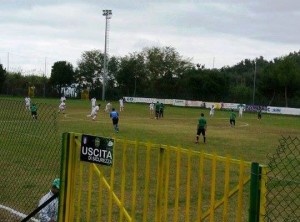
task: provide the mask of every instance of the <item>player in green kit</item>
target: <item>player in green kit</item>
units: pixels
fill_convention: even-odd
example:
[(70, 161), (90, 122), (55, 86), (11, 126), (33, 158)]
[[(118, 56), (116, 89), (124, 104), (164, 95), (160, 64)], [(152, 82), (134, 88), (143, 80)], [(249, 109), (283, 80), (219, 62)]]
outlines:
[(199, 137), (201, 133), (203, 136), (203, 142), (206, 143), (206, 138), (205, 131), (206, 133), (207, 123), (205, 117), (204, 119), (204, 115), (205, 114), (201, 113), (201, 116), (199, 120), (198, 121), (197, 129), (196, 142), (194, 143), (198, 144), (199, 142)]
[(155, 105), (155, 117), (157, 120), (160, 116), (159, 114), (160, 110), (160, 106), (161, 107), (159, 102), (157, 100), (157, 103)]
[(233, 109), (232, 108), (230, 115), (230, 123), (231, 127), (235, 127), (235, 123), (236, 115)]
[(37, 120), (37, 108), (35, 104), (32, 104), (30, 108), (31, 112), (31, 115), (33, 119)]

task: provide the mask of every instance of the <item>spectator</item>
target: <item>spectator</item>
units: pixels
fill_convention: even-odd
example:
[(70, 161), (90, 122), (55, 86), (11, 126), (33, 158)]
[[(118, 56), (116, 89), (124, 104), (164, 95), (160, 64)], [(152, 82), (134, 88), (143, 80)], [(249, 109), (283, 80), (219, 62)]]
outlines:
[[(41, 210), (39, 215), (40, 219), (40, 222), (57, 222), (58, 208), (58, 198), (56, 198), (53, 200)], [(58, 194), (60, 187), (60, 180), (61, 179), (57, 178), (52, 182), (52, 184), (51, 188), (49, 192), (43, 196), (39, 202), (39, 206), (41, 205), (49, 199), (54, 195), (58, 195)]]

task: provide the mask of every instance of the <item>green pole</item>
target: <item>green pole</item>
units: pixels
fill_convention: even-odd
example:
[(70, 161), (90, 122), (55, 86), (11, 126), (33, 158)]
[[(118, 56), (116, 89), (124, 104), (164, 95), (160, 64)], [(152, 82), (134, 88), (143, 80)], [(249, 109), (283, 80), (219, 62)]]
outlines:
[(249, 222), (258, 222), (259, 220), (259, 208), (260, 198), (259, 193), (260, 185), (259, 187), (260, 181), (260, 168), (258, 163), (254, 162), (251, 165), (251, 172), (250, 191), (250, 199), (249, 218)]

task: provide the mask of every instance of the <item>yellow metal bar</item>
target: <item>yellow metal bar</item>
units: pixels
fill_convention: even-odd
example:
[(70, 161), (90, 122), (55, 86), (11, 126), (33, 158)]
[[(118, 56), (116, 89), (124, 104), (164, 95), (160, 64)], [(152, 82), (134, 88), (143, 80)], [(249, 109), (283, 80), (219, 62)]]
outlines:
[(68, 163), (67, 161), (68, 166), (67, 177), (66, 181), (67, 187), (67, 193), (68, 193), (66, 201), (67, 203), (67, 213), (66, 221), (71, 220), (70, 215), (71, 196), (71, 180), (70, 182), (71, 176), (70, 177), (72, 170), (71, 166), (72, 162), (72, 153), (74, 149), (74, 134), (70, 134), (70, 138), (68, 146)]
[(266, 186), (267, 180), (267, 176), (268, 168), (265, 166), (261, 166), (261, 177), (260, 192), (260, 209), (259, 222), (264, 222), (264, 218), (266, 213), (266, 201), (267, 190)]
[(160, 172), (161, 174), (160, 169), (160, 154), (158, 154), (157, 172), (156, 179), (157, 177), (156, 188), (156, 195), (155, 200), (156, 198), (155, 205), (155, 214), (154, 221), (157, 222), (159, 221), (160, 213), (159, 201), (161, 200), (159, 200), (160, 190), (161, 183)]
[(241, 161), (239, 173), (239, 185), (238, 198), (238, 202), (236, 214), (236, 220), (237, 222), (242, 221), (242, 217), (243, 209), (242, 211), (243, 201), (243, 194), (244, 182), (243, 184), (244, 178), (244, 172), (245, 168), (244, 163), (245, 162)]
[[(218, 156), (215, 154), (204, 153), (205, 159), (212, 160), (214, 158), (218, 159), (216, 160), (219, 161), (224, 162), (226, 161), (226, 157), (220, 156)], [(235, 164), (239, 165), (241, 160), (235, 159), (231, 159), (231, 164)], [(181, 148), (181, 153), (183, 154), (187, 154), (189, 151), (189, 149), (187, 149)], [(199, 156), (201, 152), (199, 151), (194, 150), (192, 151), (193, 155), (195, 155)], [(171, 146), (170, 145), (170, 150), (174, 151), (176, 152), (178, 148), (179, 147)], [(251, 167), (251, 162), (248, 162), (244, 161), (245, 166)], [(154, 147), (160, 146), (157, 144), (153, 144), (153, 148)], [(162, 147), (165, 147), (167, 145), (162, 145)]]
[[(113, 192), (112, 188), (104, 177), (102, 176), (103, 187), (104, 185), (108, 190), (112, 197), (112, 198), (120, 209), (121, 210), (123, 211), (124, 215), (128, 222), (132, 222), (132, 220), (129, 214), (124, 207), (122, 208), (121, 209), (122, 203), (121, 205), (121, 200), (118, 199), (117, 195)], [(92, 164), (94, 168), (95, 172), (96, 173), (97, 173), (99, 177), (102, 175), (103, 175), (99, 169), (95, 164)], [(110, 220), (109, 220), (107, 221), (112, 221)]]
[(198, 222), (201, 222), (202, 214), (202, 194), (203, 190), (204, 174), (204, 153), (202, 152), (200, 153), (199, 162), (199, 178), (198, 193), (198, 197), (197, 214)]
[[(111, 167), (110, 176), (109, 198), (108, 211), (108, 221), (112, 221), (112, 211), (113, 203), (114, 187), (114, 180), (115, 172), (114, 174), (115, 170), (115, 166), (114, 163)], [(116, 146), (116, 142), (114, 145)], [(113, 160), (116, 161), (116, 159)]]
[(176, 179), (175, 184), (176, 182), (175, 189), (175, 201), (174, 218), (174, 222), (177, 222), (178, 220), (179, 202), (180, 184), (180, 171), (181, 151), (181, 147), (178, 147), (176, 155)]
[[(231, 197), (239, 191), (239, 185), (238, 185), (232, 189), (229, 193), (229, 198)], [(216, 209), (221, 206), (224, 202), (224, 196), (223, 198), (215, 203), (215, 209)], [(210, 217), (210, 209), (208, 210), (205, 212), (204, 211), (202, 218), (201, 216), (201, 220), (203, 220), (207, 218), (209, 215)], [(250, 180), (250, 176), (244, 179), (244, 184), (248, 183)]]
[(87, 202), (86, 217), (86, 221), (89, 222), (90, 222), (91, 204), (92, 188), (92, 182), (93, 172), (93, 168), (92, 164), (89, 164), (89, 170), (88, 189)]
[[(206, 159), (210, 159), (211, 160), (216, 157), (213, 156), (216, 156), (218, 162), (219, 161), (225, 162), (227, 157), (219, 156), (214, 155), (216, 154), (211, 154), (205, 153), (204, 155)], [(153, 144), (152, 143), (152, 148), (158, 148), (163, 147), (161, 148), (165, 148), (169, 145)], [(240, 160), (236, 159), (231, 159), (231, 164), (240, 164)], [(187, 149), (181, 148), (181, 153), (186, 154), (189, 152), (189, 149)], [(171, 150), (176, 152), (178, 148), (177, 146), (169, 146)], [(194, 150), (192, 151), (193, 155), (195, 155), (199, 156), (201, 152)], [(147, 143), (143, 142), (138, 142), (138, 145), (141, 146), (147, 146)], [(251, 162), (248, 162), (244, 161), (245, 166), (251, 166)], [(124, 139), (115, 139), (119, 142), (124, 141)], [(136, 142), (132, 141), (128, 141), (129, 144), (133, 144)]]
[(79, 168), (79, 182), (78, 195), (77, 199), (78, 197), (77, 206), (77, 213), (76, 222), (80, 222), (81, 218), (81, 205), (82, 191), (83, 181), (82, 183), (83, 178), (82, 180), (83, 174), (83, 165), (81, 162), (79, 165), (80, 170)]
[(67, 189), (67, 185), (68, 159), (69, 136), (69, 134), (65, 133), (64, 133), (62, 136), (62, 145), (61, 164), (61, 170), (60, 174), (61, 182), (61, 186), (59, 200), (59, 204), (58, 221), (64, 222), (65, 221), (66, 222), (67, 214), (67, 195), (68, 197)]
[(163, 221), (166, 222), (168, 221), (168, 196), (169, 184), (170, 166), (170, 150), (168, 145), (165, 149), (166, 149), (165, 162), (165, 183), (164, 200), (164, 214)]
[(64, 213), (63, 217), (59, 217), (60, 222), (61, 221), (74, 221), (75, 215), (75, 200), (76, 186), (76, 182), (75, 178), (78, 171), (76, 170), (78, 153), (79, 152), (76, 146), (77, 138), (78, 138), (78, 134), (72, 133), (65, 133), (64, 136), (64, 146), (65, 146), (63, 150), (64, 154), (64, 161), (63, 165), (64, 173), (62, 178), (62, 182), (63, 188), (61, 191), (63, 196), (64, 204), (63, 208), (62, 208)]
[(76, 199), (76, 188), (78, 188), (76, 184), (77, 183), (77, 179), (79, 172), (79, 168), (80, 160), (79, 162), (80, 150), (80, 145), (81, 141), (80, 134), (73, 134), (73, 139), (72, 141), (74, 142), (71, 148), (72, 148), (72, 152), (73, 154), (70, 159), (71, 159), (72, 165), (72, 172), (69, 176), (71, 183), (71, 191), (70, 189), (71, 196), (70, 196), (72, 201), (70, 203), (70, 215), (69, 219), (72, 221), (76, 220), (75, 219)]
[(159, 218), (158, 222), (162, 221), (163, 209), (163, 203), (164, 181), (164, 177), (165, 177), (164, 173), (165, 167), (164, 168), (165, 162), (165, 149), (161, 148), (160, 151), (160, 183), (159, 189), (160, 189), (158, 197), (159, 214)]
[(132, 185), (133, 183), (132, 192), (132, 208), (131, 212), (132, 220), (134, 222), (135, 220), (136, 205), (137, 189), (137, 182), (138, 164), (138, 143), (139, 142), (135, 141), (134, 148), (134, 161), (133, 176)]
[(103, 187), (102, 189), (103, 183), (103, 174), (100, 174), (99, 179), (98, 185), (99, 183), (98, 192), (98, 201), (97, 203), (98, 207), (97, 216), (98, 214), (97, 221), (101, 221), (102, 211), (103, 195)]
[(223, 216), (223, 221), (226, 222), (228, 221), (228, 206), (229, 194), (229, 190), (230, 174), (230, 159), (228, 156), (226, 159), (225, 168), (224, 189), (224, 199)]
[(73, 188), (74, 188), (73, 184), (74, 178), (73, 171), (75, 148), (76, 150), (75, 143), (75, 135), (74, 133), (70, 133), (70, 137), (69, 150), (68, 156), (69, 154), (68, 161), (68, 174), (67, 182), (68, 198), (67, 196), (68, 210), (67, 219), (71, 221), (72, 219), (73, 221), (72, 207), (73, 209)]
[(185, 217), (185, 221), (188, 222), (190, 221), (190, 201), (191, 197), (190, 195), (191, 181), (191, 150), (190, 148), (188, 155), (188, 162), (187, 175), (186, 192), (186, 202)]
[(212, 169), (211, 182), (211, 190), (210, 207), (210, 222), (214, 222), (214, 218), (215, 204), (215, 200), (216, 184), (216, 156), (215, 154), (212, 160), (212, 166), (211, 171)]
[[(127, 142), (126, 140), (123, 144), (122, 161), (122, 168), (121, 185), (121, 207), (122, 209), (124, 205), (125, 195), (125, 185), (126, 171), (127, 161), (126, 154), (127, 146)], [(122, 222), (123, 220), (123, 212), (121, 209), (119, 217), (119, 221)]]
[(147, 145), (146, 160), (146, 164), (145, 181), (144, 199), (143, 214), (143, 222), (147, 222), (148, 207), (149, 193), (149, 186), (150, 168), (150, 153), (152, 145), (149, 141)]

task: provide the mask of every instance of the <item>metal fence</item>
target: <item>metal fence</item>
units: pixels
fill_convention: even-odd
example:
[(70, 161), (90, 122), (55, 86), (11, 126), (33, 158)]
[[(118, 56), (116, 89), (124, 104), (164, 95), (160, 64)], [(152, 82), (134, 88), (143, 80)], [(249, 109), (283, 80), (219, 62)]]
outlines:
[[(57, 114), (57, 108), (41, 103), (37, 103), (38, 111), (38, 120), (33, 119), (30, 112), (25, 109), (24, 100), (13, 100), (0, 98), (0, 165), (1, 169), (0, 174), (0, 222), (12, 222), (19, 221), (36, 208), (40, 199), (49, 188), (53, 178), (61, 176), (62, 182), (62, 188), (60, 196), (60, 206), (59, 221), (71, 222), (76, 221), (90, 222), (99, 221), (229, 221), (274, 221), (293, 222), (300, 221), (300, 138), (283, 137), (275, 153), (269, 156), (268, 168), (261, 166), (257, 163), (251, 163), (196, 151), (180, 147), (134, 141), (115, 139), (113, 166), (106, 166), (80, 161), (81, 138), (82, 134), (72, 133), (63, 134), (63, 147), (61, 147), (61, 135), (58, 135)], [(35, 217), (30, 221), (38, 221)]]
[(299, 138), (282, 137), (279, 145), (277, 149), (275, 154), (269, 156), (269, 161), (268, 166), (269, 170), (267, 174), (268, 179), (266, 184), (267, 190), (266, 200), (266, 204), (265, 221), (272, 221), (295, 222), (300, 221), (300, 142)]
[(88, 222), (101, 221), (224, 221), (248, 221), (250, 168), (251, 163), (220, 156), (208, 154), (181, 147), (177, 147), (134, 141), (115, 139), (113, 165), (107, 166), (84, 162), (80, 160), (82, 134), (70, 133), (64, 135), (62, 189), (61, 188), (59, 222), (84, 221)]
[(0, 101), (0, 165), (0, 222), (10, 222), (19, 221), (36, 208), (40, 199), (44, 194), (44, 192), (50, 189), (53, 178), (58, 177), (60, 173), (61, 137), (58, 133), (57, 126), (57, 109), (58, 108), (37, 102), (38, 116), (37, 120), (33, 119), (30, 111), (25, 109), (25, 105), (24, 101), (19, 99), (13, 100), (1, 98)]

